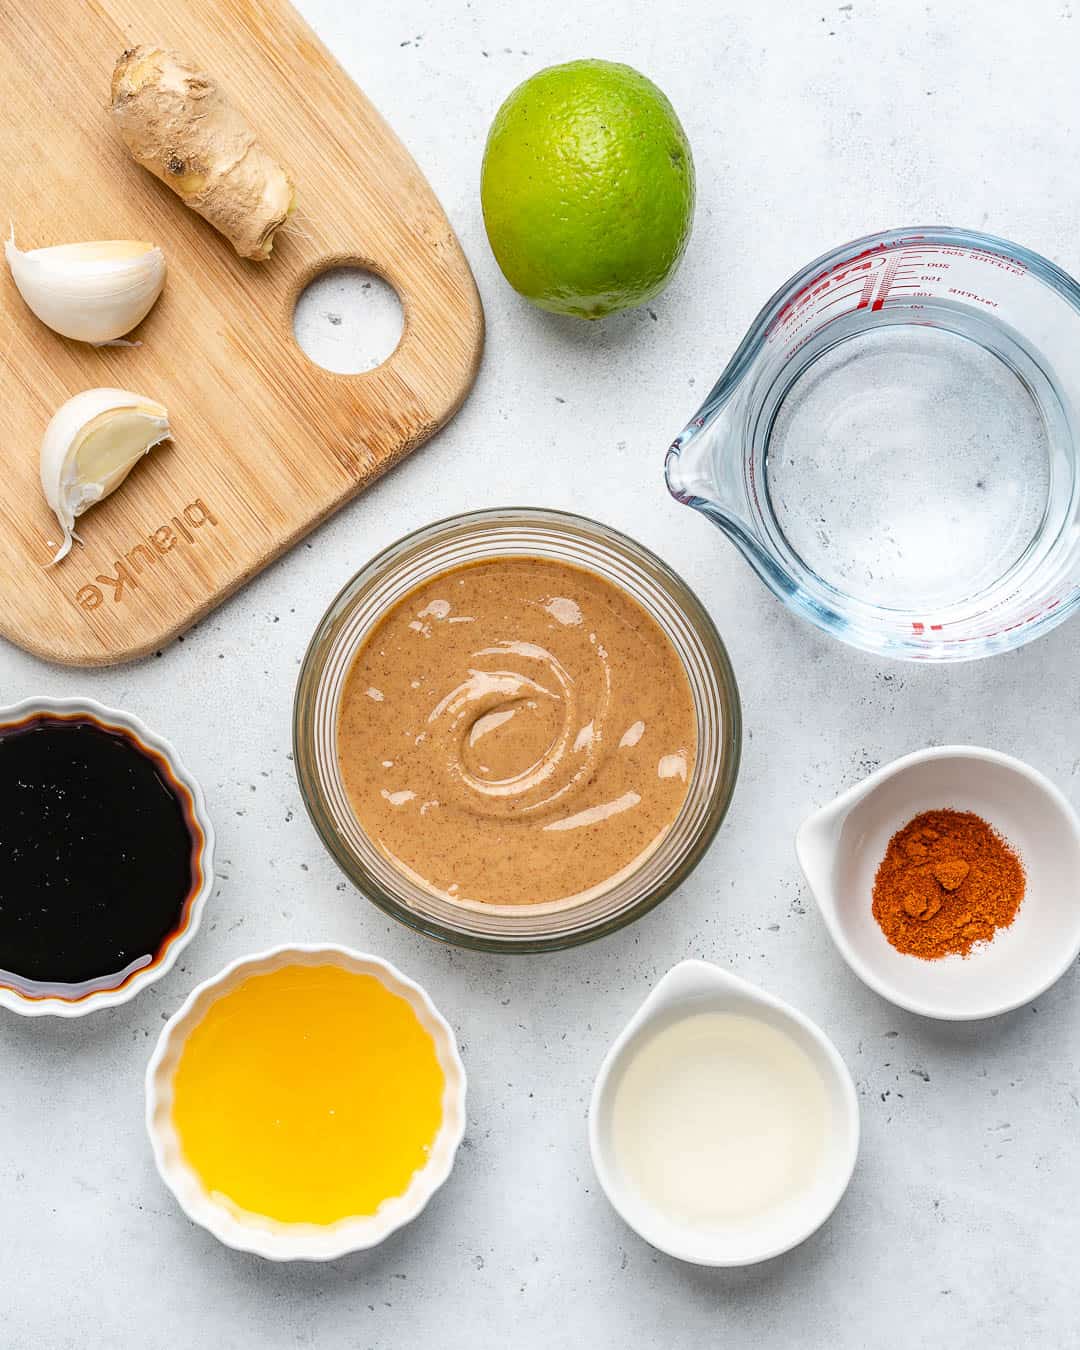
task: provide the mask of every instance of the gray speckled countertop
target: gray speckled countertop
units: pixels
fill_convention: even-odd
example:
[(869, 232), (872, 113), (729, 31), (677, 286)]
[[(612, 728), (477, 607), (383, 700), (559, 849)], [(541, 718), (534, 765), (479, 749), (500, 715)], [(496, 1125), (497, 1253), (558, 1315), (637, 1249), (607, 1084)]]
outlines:
[[(1075, 622), (1016, 655), (944, 670), (879, 663), (845, 649), (786, 614), (715, 530), (665, 497), (661, 456), (772, 288), (824, 248), (884, 225), (951, 222), (1010, 236), (1080, 272), (1080, 190), (1075, 169), (1080, 10), (1065, 0), (956, 0), (950, 5), (694, 0), (660, 9), (641, 0), (558, 7), (497, 0), (351, 5), (302, 0), (305, 15), (411, 148), (441, 197), (473, 264), (488, 312), (489, 349), (472, 399), (442, 435), (155, 660), (87, 674), (49, 668), (6, 646), (0, 652), (3, 701), (38, 692), (88, 695), (132, 710), (174, 741), (203, 784), (219, 832), (218, 885), (203, 930), (176, 970), (131, 1005), (79, 1022), (0, 1020), (0, 1345), (6, 1350), (325, 1347), (329, 1350), (748, 1346), (1054, 1348), (1074, 1343), (1076, 1251), (1080, 1240), (1080, 982), (1073, 971), (1035, 1005), (985, 1024), (939, 1025), (896, 1011), (862, 986), (835, 953), (796, 869), (791, 835), (805, 812), (883, 761), (933, 741), (981, 742), (1026, 758), (1080, 802)], [(309, 633), (338, 586), (378, 548), (437, 515), (508, 502), (575, 508), (635, 534), (674, 565), (705, 600), (729, 646), (743, 695), (746, 732), (742, 773), (729, 818), (699, 871), (655, 913), (614, 938), (561, 956), (508, 960), (441, 948), (385, 920), (344, 882), (313, 834), (296, 791), (289, 745), (292, 686)], [(142, 1071), (161, 1026), (191, 987), (233, 957), (278, 941), (321, 937), (381, 953), (424, 984), (457, 1028), (470, 1077), (470, 1128), (455, 1174), (422, 1218), (376, 1251), (325, 1267), (277, 1267), (226, 1250), (182, 1216), (155, 1175), (142, 1121)], [(806, 1010), (835, 1040), (856, 1078), (863, 1112), (863, 1152), (852, 1186), (830, 1223), (798, 1250), (762, 1267), (726, 1272), (685, 1267), (648, 1249), (613, 1214), (593, 1179), (584, 1128), (588, 1091), (603, 1050), (662, 971), (687, 954), (721, 961)], [(681, 272), (652, 308), (589, 326), (532, 312), (504, 286), (486, 246), (478, 200), (479, 160), (489, 120), (508, 89), (539, 66), (585, 54), (628, 60), (652, 75), (674, 100), (695, 151), (700, 189), (696, 232)], [(305, 323), (341, 329), (315, 304)]]

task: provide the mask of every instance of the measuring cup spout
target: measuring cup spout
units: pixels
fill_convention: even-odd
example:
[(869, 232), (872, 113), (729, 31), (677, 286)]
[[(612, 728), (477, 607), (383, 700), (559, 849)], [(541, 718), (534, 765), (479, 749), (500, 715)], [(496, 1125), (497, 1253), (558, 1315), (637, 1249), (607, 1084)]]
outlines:
[(669, 490), (676, 499), (703, 512), (722, 528), (744, 523), (746, 500), (739, 470), (741, 462), (736, 410), (730, 401), (719, 407), (706, 403), (675, 439), (668, 451), (665, 463), (666, 480)]
[(665, 471), (667, 485), (674, 498), (702, 513), (732, 540), (762, 579), (777, 593), (784, 594), (792, 585), (770, 551), (761, 543), (751, 504), (752, 485), (747, 483), (747, 445), (746, 411), (739, 386), (718, 397), (718, 390), (732, 382), (726, 374), (697, 414), (677, 436), (666, 454)]

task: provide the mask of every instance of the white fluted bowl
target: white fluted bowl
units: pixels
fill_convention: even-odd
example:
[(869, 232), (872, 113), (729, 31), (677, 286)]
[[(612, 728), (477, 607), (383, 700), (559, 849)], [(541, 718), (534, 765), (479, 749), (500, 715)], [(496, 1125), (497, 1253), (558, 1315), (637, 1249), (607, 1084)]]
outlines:
[[(283, 945), (234, 961), (214, 977), (198, 985), (164, 1027), (146, 1073), (146, 1120), (158, 1172), (190, 1219), (204, 1227), (226, 1246), (273, 1260), (332, 1260), (351, 1252), (374, 1247), (418, 1215), (449, 1176), (465, 1129), (466, 1076), (453, 1031), (425, 991), (385, 960), (332, 944)], [(442, 1121), (426, 1162), (414, 1175), (404, 1195), (386, 1200), (374, 1215), (349, 1217), (332, 1224), (283, 1223), (267, 1217), (234, 1211), (212, 1197), (185, 1160), (172, 1119), (173, 1080), (187, 1038), (214, 1002), (253, 975), (265, 974), (289, 965), (335, 965), (353, 973), (375, 976), (390, 991), (406, 1000), (433, 1041), (444, 1078)]]

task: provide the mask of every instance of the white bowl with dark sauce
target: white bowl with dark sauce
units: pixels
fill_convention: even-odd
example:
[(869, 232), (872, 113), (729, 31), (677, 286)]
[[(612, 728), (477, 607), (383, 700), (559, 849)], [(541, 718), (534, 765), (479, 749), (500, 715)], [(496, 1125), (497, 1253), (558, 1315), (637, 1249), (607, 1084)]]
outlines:
[(36, 698), (0, 709), (0, 808), (6, 825), (0, 845), (0, 1006), (22, 1015), (76, 1017), (126, 1002), (167, 972), (196, 933), (213, 884), (214, 836), (201, 788), (182, 763), (173, 746), (133, 716), (86, 699)]

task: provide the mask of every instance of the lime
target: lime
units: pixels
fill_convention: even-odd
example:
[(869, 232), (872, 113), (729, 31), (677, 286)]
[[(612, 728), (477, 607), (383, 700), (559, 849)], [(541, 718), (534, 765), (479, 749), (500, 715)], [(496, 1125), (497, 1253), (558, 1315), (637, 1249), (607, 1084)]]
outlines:
[(515, 89), (499, 109), (489, 133), (482, 168), (481, 191), (484, 218), (491, 247), (506, 278), (516, 290), (543, 309), (592, 319), (648, 301), (664, 287), (684, 252), (692, 224), (695, 189), (693, 161), (687, 138), (668, 99), (651, 81), (629, 66), (598, 60), (581, 60), (541, 70)]

